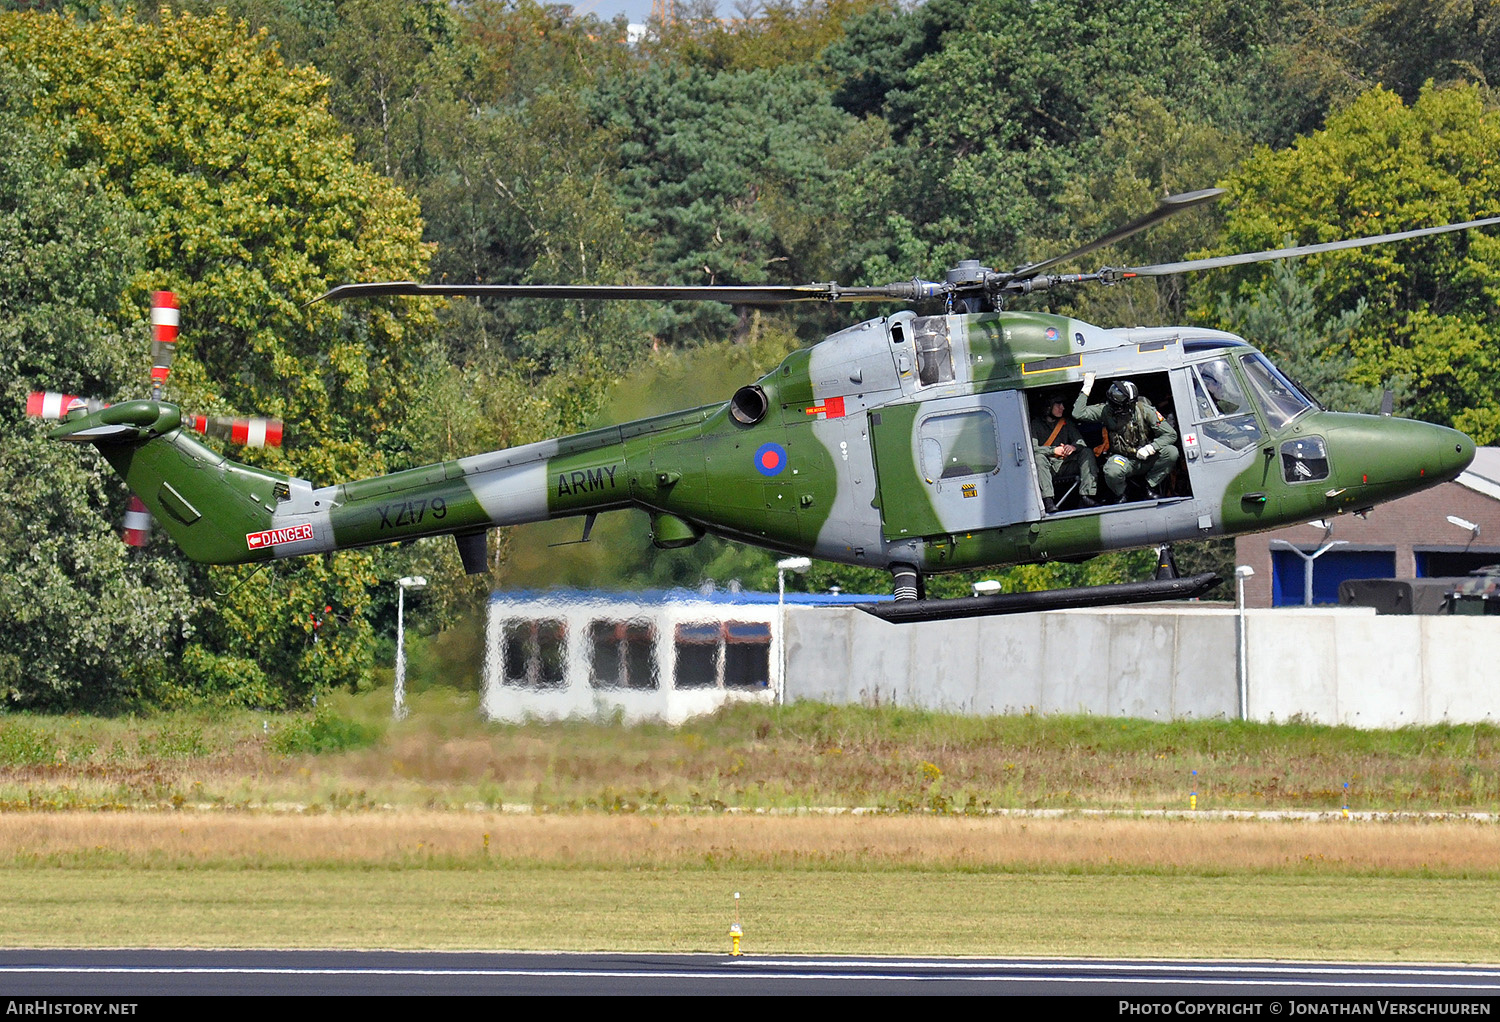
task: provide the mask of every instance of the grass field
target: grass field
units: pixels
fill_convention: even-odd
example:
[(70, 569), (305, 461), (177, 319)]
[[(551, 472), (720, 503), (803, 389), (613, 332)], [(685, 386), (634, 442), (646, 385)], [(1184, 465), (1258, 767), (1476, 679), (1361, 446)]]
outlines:
[[(1340, 811), (1495, 813), (1500, 734), (1487, 726), (1364, 732), (1307, 725), (1163, 724), (1090, 718), (972, 718), (834, 707), (743, 708), (679, 729), (584, 724), (504, 726), (479, 721), (473, 695), (438, 690), (417, 696), (411, 720), (389, 727), (380, 695), (328, 699), (317, 713), (276, 718), (239, 712), (98, 720), (14, 716), (0, 719), (0, 945), (339, 946), (725, 950), (736, 890), (749, 952), (953, 953), (1500, 961), (1500, 825), (1477, 818), (1346, 819)], [(1207, 809), (1331, 809), (1320, 820), (1224, 821)], [(1195, 791), (1200, 814), (1184, 820), (1130, 815), (1130, 810), (1186, 809)], [(1113, 809), (1113, 817), (1000, 815), (996, 812)]]

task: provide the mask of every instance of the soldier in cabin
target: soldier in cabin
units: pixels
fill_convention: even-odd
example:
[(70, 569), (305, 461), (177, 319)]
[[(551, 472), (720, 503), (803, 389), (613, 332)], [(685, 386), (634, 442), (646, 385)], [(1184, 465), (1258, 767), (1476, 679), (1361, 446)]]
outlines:
[(1061, 392), (1047, 395), (1044, 414), (1032, 419), (1031, 426), (1038, 480), (1044, 511), (1049, 514), (1057, 512), (1056, 484), (1076, 477), (1079, 487), (1079, 503), (1083, 508), (1096, 506), (1099, 474), (1093, 453), (1075, 424), (1066, 417), (1067, 401)]
[(1110, 451), (1103, 464), (1102, 473), (1114, 503), (1125, 503), (1127, 482), (1132, 478), (1144, 477), (1147, 499), (1159, 499), (1164, 495), (1160, 488), (1162, 482), (1172, 471), (1179, 459), (1178, 432), (1139, 391), (1133, 381), (1117, 380), (1107, 389), (1105, 402), (1089, 405), (1088, 400), (1095, 374), (1087, 373), (1072, 410), (1074, 420), (1098, 422), (1107, 429), (1110, 439)]

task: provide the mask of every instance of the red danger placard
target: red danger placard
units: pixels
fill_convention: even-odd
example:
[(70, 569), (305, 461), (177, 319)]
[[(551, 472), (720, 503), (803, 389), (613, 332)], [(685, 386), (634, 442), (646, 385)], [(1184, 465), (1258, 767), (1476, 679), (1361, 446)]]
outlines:
[(309, 524), (301, 524), (287, 528), (274, 529), (246, 535), (248, 545), (251, 550), (261, 549), (279, 544), (303, 540), (309, 540), (313, 538), (313, 527)]

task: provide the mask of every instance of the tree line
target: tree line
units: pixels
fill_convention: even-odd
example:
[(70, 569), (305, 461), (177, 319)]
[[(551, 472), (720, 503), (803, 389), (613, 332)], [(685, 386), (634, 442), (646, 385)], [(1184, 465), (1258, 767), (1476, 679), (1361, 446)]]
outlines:
[[(496, 584), (773, 582), (772, 557), (709, 539), (689, 551), (653, 552), (633, 512), (602, 521), (594, 544), (541, 555), (563, 524), (495, 532), (491, 575), (465, 579), (447, 541), (349, 552), (252, 571), (191, 565), (163, 537), (130, 551), (114, 535), (126, 496), (98, 459), (52, 445), (21, 414), (26, 391), (47, 389), (115, 398), (143, 395), (148, 364), (147, 294), (163, 287), (181, 295), (184, 333), (168, 396), (197, 411), (276, 415), (288, 423), (286, 448), (235, 456), (327, 483), (544, 438), (727, 393), (848, 320), (847, 309), (758, 310), (691, 304), (413, 301), (304, 306), (331, 284), (378, 278), (500, 283), (871, 283), (941, 275), (960, 258), (1002, 267), (1047, 257), (1141, 213), (1163, 194), (1222, 184), (1228, 200), (1099, 253), (1103, 262), (1144, 263), (1476, 218), (1500, 210), (1496, 104), (1487, 80), (1500, 71), (1500, 1), (1434, 5), (1416, 0), (1053, 0), (784, 0), (740, 4), (724, 19), (711, 3), (678, 3), (675, 19), (631, 43), (624, 24), (533, 1), (223, 0), (138, 9), (9, 1), (0, 13), (0, 351), (7, 388), (0, 406), (0, 503), (0, 692), (9, 708), (117, 707), (212, 699), (262, 706), (299, 705), (324, 686), (364, 683), (394, 622), (393, 578), (419, 571), (433, 580), (415, 616), (429, 631), (453, 622)], [(1402, 413), (1458, 426), (1486, 444), (1500, 436), (1495, 339), (1500, 241), (1472, 233), (1134, 286), (1032, 296), (1027, 304), (1105, 324), (1196, 323), (1245, 332), (1338, 408), (1372, 411), (1390, 387)], [(1014, 568), (1011, 586), (1118, 581), (1144, 569), (1137, 555), (1113, 555), (1085, 564)], [(806, 584), (883, 589), (883, 574), (821, 565)], [(967, 578), (936, 580), (935, 593), (966, 591)]]

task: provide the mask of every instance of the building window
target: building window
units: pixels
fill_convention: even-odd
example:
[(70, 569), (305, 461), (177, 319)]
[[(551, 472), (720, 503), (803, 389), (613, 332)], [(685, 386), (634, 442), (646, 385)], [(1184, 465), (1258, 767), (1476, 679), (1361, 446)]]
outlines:
[(676, 630), (676, 665), (675, 688), (702, 688), (765, 689), (770, 683), (771, 626), (768, 622), (728, 622), (681, 623)]
[(771, 632), (769, 622), (727, 622), (725, 626), (724, 679), (726, 688), (756, 689), (769, 687), (770, 682)]
[(718, 683), (721, 625), (717, 623), (685, 623), (677, 625), (675, 638), (676, 652), (676, 667), (674, 685), (678, 689), (716, 687)]
[(512, 620), (505, 623), (503, 629), (503, 647), (504, 683), (511, 686), (537, 688), (559, 688), (566, 684), (566, 627), (564, 621), (553, 619), (536, 620)]
[(1414, 554), (1417, 577), (1461, 577), (1479, 569), (1500, 563), (1500, 549), (1467, 547), (1460, 549), (1415, 549)]
[(592, 654), (591, 679), (595, 688), (657, 689), (658, 675), (655, 649), (656, 633), (654, 626), (646, 621), (615, 621), (603, 620), (590, 623), (590, 634)]

